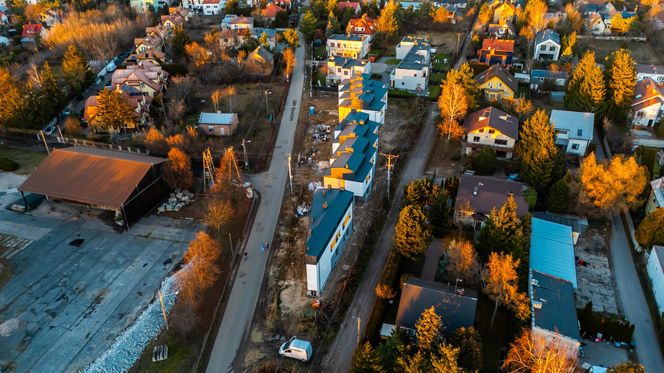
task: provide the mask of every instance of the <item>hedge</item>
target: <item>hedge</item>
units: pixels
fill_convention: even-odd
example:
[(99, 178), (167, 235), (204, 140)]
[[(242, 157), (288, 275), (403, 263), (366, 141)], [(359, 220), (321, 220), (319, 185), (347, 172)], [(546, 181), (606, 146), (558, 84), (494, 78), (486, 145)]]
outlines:
[(631, 343), (635, 326), (627, 321), (622, 321), (607, 317), (592, 311), (592, 302), (588, 302), (583, 310), (579, 310), (579, 320), (582, 332), (590, 337), (594, 337), (598, 333), (602, 333), (602, 338), (609, 341)]
[(0, 171), (12, 172), (17, 170), (18, 169), (20, 165), (16, 162), (15, 161), (8, 158), (0, 157)]

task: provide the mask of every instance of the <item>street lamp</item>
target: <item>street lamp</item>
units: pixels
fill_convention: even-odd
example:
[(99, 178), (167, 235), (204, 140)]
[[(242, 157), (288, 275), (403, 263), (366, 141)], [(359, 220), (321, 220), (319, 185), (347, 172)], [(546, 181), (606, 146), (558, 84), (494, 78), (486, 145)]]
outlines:
[(248, 168), (248, 159), (247, 155), (246, 146), (247, 143), (251, 143), (251, 140), (245, 140), (243, 137), (242, 142), (243, 151), (244, 159), (244, 165), (245, 169)]
[(273, 93), (271, 91), (265, 90), (264, 93), (265, 97), (266, 111), (266, 115), (269, 115), (268, 95), (270, 95)]

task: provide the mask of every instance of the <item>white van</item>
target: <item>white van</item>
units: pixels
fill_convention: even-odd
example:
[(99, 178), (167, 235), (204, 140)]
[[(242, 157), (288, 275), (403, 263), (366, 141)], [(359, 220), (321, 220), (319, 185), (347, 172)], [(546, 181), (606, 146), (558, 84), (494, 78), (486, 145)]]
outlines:
[(313, 350), (310, 342), (293, 337), (286, 342), (282, 344), (279, 350), (279, 354), (285, 357), (288, 357), (306, 362), (311, 358), (313, 354)]

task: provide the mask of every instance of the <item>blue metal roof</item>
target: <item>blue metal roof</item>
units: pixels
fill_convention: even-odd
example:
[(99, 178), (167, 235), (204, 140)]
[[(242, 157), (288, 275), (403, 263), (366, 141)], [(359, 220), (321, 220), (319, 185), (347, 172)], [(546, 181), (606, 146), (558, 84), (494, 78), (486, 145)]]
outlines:
[(571, 282), (575, 289), (577, 284), (572, 230), (571, 227), (536, 218), (531, 218), (530, 259), (530, 269), (540, 272)]
[(314, 193), (311, 212), (310, 235), (307, 244), (306, 255), (315, 257), (319, 259), (328, 243), (342, 220), (346, 212), (353, 202), (354, 195), (352, 192), (339, 189), (331, 189), (319, 189)]
[(559, 34), (554, 31), (550, 29), (547, 29), (537, 33), (535, 41), (535, 45), (537, 45), (548, 40), (550, 40), (556, 43), (556, 44), (560, 45), (560, 38)]

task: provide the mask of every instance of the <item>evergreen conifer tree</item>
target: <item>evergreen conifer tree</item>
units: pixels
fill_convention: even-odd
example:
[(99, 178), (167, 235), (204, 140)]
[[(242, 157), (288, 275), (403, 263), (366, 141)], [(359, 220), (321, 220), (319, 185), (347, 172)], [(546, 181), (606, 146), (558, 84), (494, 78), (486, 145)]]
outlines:
[(519, 136), (519, 141), (516, 146), (516, 152), (521, 163), (521, 176), (540, 193), (551, 185), (555, 179), (561, 176), (562, 166), (561, 158), (558, 153), (558, 149), (555, 144), (554, 127), (550, 124), (548, 116), (544, 110), (539, 109), (529, 118), (523, 124)]

